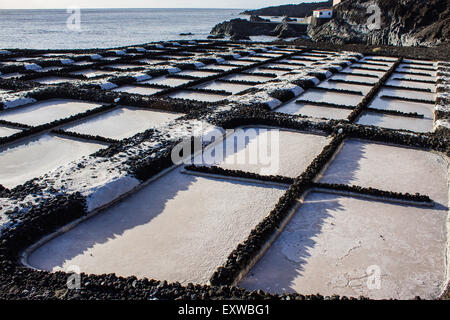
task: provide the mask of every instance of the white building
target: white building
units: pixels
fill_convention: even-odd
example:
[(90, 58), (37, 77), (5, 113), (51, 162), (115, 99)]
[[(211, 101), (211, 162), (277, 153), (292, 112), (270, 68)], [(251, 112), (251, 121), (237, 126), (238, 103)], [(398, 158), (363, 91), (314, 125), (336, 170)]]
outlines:
[(317, 18), (331, 18), (332, 16), (333, 10), (331, 9), (318, 9), (313, 11), (313, 16)]
[(333, 6), (335, 6), (340, 3), (341, 3), (342, 0), (333, 0)]

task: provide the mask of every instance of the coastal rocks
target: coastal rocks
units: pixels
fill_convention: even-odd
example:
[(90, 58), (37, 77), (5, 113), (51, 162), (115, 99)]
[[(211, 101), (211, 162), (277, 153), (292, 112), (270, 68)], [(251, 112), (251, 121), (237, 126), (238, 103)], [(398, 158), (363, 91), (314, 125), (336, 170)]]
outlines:
[(256, 23), (243, 19), (232, 19), (232, 20), (220, 23), (215, 26), (211, 31), (211, 35), (232, 36), (243, 36), (270, 35), (273, 30), (273, 24), (269, 23)]
[(268, 7), (260, 9), (244, 11), (242, 14), (254, 15), (271, 16), (280, 16), (299, 17), (303, 17), (310, 16), (313, 10), (320, 8), (327, 8), (333, 6), (333, 0), (328, 0), (330, 1), (316, 2), (304, 3), (293, 5), (285, 5)]
[(282, 23), (282, 24), (270, 22), (254, 22), (242, 19), (234, 19), (229, 21), (223, 22), (215, 26), (211, 31), (211, 35), (216, 36), (230, 36), (236, 38), (245, 38), (251, 36), (259, 36), (263, 35), (268, 36), (277, 36), (281, 38), (292, 37), (299, 37), (306, 34), (307, 29), (307, 25), (301, 24), (290, 24), (287, 22)]
[(292, 26), (286, 22), (283, 23), (278, 25), (277, 25), (273, 32), (273, 33), (277, 35), (278, 38), (286, 38), (299, 36), (298, 32)]
[(396, 1), (376, 0), (375, 4), (381, 9), (381, 28), (373, 30), (369, 29), (369, 18), (368, 9), (371, 2), (363, 0), (345, 1), (334, 8), (333, 18), (324, 24), (312, 25), (308, 28), (308, 35), (313, 41), (328, 42), (337, 44), (350, 43), (364, 43), (370, 45), (423, 46), (433, 46), (448, 42), (450, 35), (450, 3), (445, 0), (412, 0)]
[(260, 16), (256, 15), (251, 15), (249, 19), (250, 22), (270, 22), (270, 20), (268, 19), (261, 18)]

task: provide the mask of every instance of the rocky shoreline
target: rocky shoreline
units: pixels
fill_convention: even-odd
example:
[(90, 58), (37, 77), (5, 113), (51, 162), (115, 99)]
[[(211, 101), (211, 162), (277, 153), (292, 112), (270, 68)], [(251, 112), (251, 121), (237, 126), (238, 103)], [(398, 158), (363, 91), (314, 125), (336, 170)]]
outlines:
[[(409, 0), (401, 2), (394, 2), (386, 0), (377, 0), (373, 3), (380, 9), (381, 19), (379, 28), (375, 29), (368, 28), (370, 15), (367, 11), (371, 2), (363, 0), (353, 1), (345, 0), (334, 7), (332, 1), (273, 7), (246, 11), (241, 14), (251, 15), (249, 20), (235, 19), (218, 24), (211, 31), (211, 38), (232, 37), (232, 40), (249, 40), (249, 37), (262, 35), (283, 38), (301, 38), (308, 39), (316, 43), (353, 44), (406, 46), (416, 47), (420, 46), (433, 47), (440, 45), (449, 46), (450, 32), (450, 4), (444, 0)], [(312, 17), (312, 10), (319, 8), (332, 8), (333, 16), (329, 19)], [(292, 23), (290, 17), (310, 17), (307, 23)], [(284, 16), (283, 21), (274, 22), (260, 16)]]

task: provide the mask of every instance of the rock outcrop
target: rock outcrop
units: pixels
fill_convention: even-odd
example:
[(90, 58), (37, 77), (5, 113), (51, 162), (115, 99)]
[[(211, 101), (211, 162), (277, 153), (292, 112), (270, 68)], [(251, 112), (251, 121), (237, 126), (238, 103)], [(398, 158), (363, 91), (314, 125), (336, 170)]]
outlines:
[(244, 11), (242, 14), (249, 15), (274, 16), (302, 17), (310, 16), (313, 10), (320, 8), (328, 8), (332, 6), (333, 2), (332, 0), (328, 1), (307, 3), (303, 3), (295, 5), (285, 5), (268, 7), (260, 9)]
[[(396, 1), (388, 0), (345, 0), (334, 8), (333, 17), (330, 21), (320, 25), (310, 25), (308, 29), (308, 36), (314, 41), (324, 41), (338, 44), (347, 43), (362, 43), (370, 45), (421, 46), (434, 46), (449, 42), (450, 36), (450, 2), (446, 0), (400, 0)], [(369, 25), (373, 13), (368, 11), (369, 5), (376, 4), (380, 9), (380, 29), (370, 30)]]
[(292, 37), (299, 37), (306, 34), (307, 29), (307, 25), (303, 24), (276, 23), (274, 22), (253, 22), (243, 19), (232, 19), (232, 20), (220, 23), (213, 28), (210, 33), (214, 37), (230, 36), (234, 40), (248, 39), (249, 36), (258, 36), (262, 35), (271, 36), (276, 36), (281, 38)]

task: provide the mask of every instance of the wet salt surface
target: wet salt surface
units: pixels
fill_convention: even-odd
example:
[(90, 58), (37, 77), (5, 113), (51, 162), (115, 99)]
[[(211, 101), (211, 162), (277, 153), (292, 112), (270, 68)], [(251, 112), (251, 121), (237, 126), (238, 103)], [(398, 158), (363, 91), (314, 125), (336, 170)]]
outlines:
[(113, 72), (110, 72), (101, 70), (89, 69), (84, 69), (86, 70), (82, 70), (69, 73), (71, 74), (78, 75), (83, 75), (87, 77), (87, 78), (91, 78), (99, 76), (105, 76), (113, 74)]
[[(447, 217), (446, 211), (440, 208), (425, 208), (379, 202), (366, 199), (314, 192), (309, 194), (281, 234), (258, 263), (249, 272), (238, 285), (249, 290), (260, 289), (275, 293), (297, 292), (303, 294), (314, 294), (319, 292), (323, 295), (336, 295), (358, 297), (362, 295), (374, 299), (411, 299), (418, 295), (426, 299), (434, 299), (440, 295), (440, 288), (445, 282), (446, 221)], [(380, 273), (380, 288), (375, 290), (368, 288), (369, 275), (375, 270), (366, 271), (370, 266), (374, 266)]]
[(319, 90), (310, 89), (301, 95), (299, 98), (300, 101), (307, 103), (307, 101), (319, 102), (330, 103), (339, 105), (350, 106), (356, 106), (364, 97), (363, 95), (351, 94), (347, 93), (331, 92)]
[(406, 113), (416, 113), (420, 114), (429, 119), (433, 119), (434, 113), (434, 106), (430, 104), (426, 104), (406, 101), (391, 99), (381, 99), (378, 95), (372, 102), (369, 106), (371, 108), (383, 110), (391, 110), (400, 111)]
[[(265, 67), (274, 68), (288, 69), (293, 70), (300, 70), (304, 68), (304, 66), (298, 65), (281, 64), (277, 63), (270, 63), (266, 65), (265, 66)], [(291, 71), (285, 71), (285, 73), (289, 72)]]
[(0, 113), (0, 119), (34, 126), (36, 125), (40, 125), (72, 116), (101, 106), (101, 104), (90, 102), (85, 102), (76, 100), (60, 99), (51, 99), (21, 107), (12, 109)]
[(207, 67), (210, 69), (218, 70), (217, 73), (225, 71), (228, 71), (234, 69), (239, 68), (239, 67), (227, 65), (211, 65)]
[(387, 72), (385, 71), (368, 70), (364, 69), (356, 69), (349, 67), (341, 71), (346, 72), (352, 74), (366, 74), (374, 76), (376, 76), (379, 78), (380, 78)]
[(296, 99), (293, 100), (287, 103), (276, 109), (275, 108), (275, 112), (285, 113), (289, 114), (302, 115), (310, 117), (330, 119), (334, 119), (338, 120), (341, 119), (345, 119), (349, 116), (352, 111), (350, 109), (326, 107), (313, 105), (305, 103), (296, 103)]
[(258, 61), (250, 61), (234, 60), (230, 60), (229, 62), (232, 64), (238, 65), (245, 66), (253, 64), (260, 62)]
[(75, 82), (80, 80), (66, 77), (57, 77), (51, 76), (49, 77), (45, 77), (32, 80), (32, 81), (37, 82), (43, 84), (57, 84), (67, 82)]
[(25, 140), (0, 149), (0, 184), (8, 188), (12, 188), (18, 185), (22, 184), (31, 179), (39, 176), (60, 166), (95, 152), (106, 146), (103, 144), (84, 142), (69, 138), (64, 138), (57, 136), (48, 134), (44, 134), (37, 137)]
[(144, 81), (140, 83), (148, 84), (152, 84), (165, 85), (173, 87), (182, 85), (192, 81), (192, 80), (187, 79), (175, 78), (169, 78), (166, 76), (161, 76), (163, 77), (158, 77), (145, 81)]
[(208, 89), (215, 90), (224, 90), (230, 92), (234, 94), (241, 92), (252, 87), (252, 86), (240, 84), (231, 83), (227, 83), (218, 81), (211, 81), (213, 82), (209, 82), (195, 86), (194, 88)]
[[(262, 127), (246, 127), (238, 130), (223, 141), (215, 146), (215, 154), (222, 154), (223, 156), (214, 159), (214, 163), (208, 159), (209, 152), (203, 159), (197, 157), (194, 161), (203, 162), (207, 165), (216, 165), (223, 168), (255, 173), (263, 175), (281, 175), (294, 178), (300, 175), (329, 142), (329, 138), (321, 135), (312, 134), (274, 129), (276, 128), (269, 129)], [(231, 146), (229, 150), (226, 149), (227, 145)]]
[(278, 76), (283, 75), (291, 71), (286, 71), (270, 69), (261, 68), (257, 67), (259, 68), (250, 69), (246, 72), (252, 73), (253, 72), (261, 73), (274, 74)]
[(159, 111), (141, 109), (133, 107), (122, 107), (99, 115), (71, 126), (63, 128), (68, 131), (96, 136), (97, 135), (109, 138), (117, 139), (121, 140), (122, 139), (131, 137), (138, 133), (173, 120), (181, 116), (181, 114)]
[(19, 77), (23, 75), (17, 72), (16, 73), (12, 73), (4, 74), (0, 75), (0, 78), (3, 79), (10, 79), (15, 77)]
[[(397, 72), (406, 72), (411, 73), (411, 74), (413, 77), (416, 72), (419, 75), (425, 74), (431, 77), (436, 77), (437, 73), (436, 71), (432, 71), (419, 69), (416, 69), (422, 67), (420, 66), (415, 66), (417, 67), (409, 66), (404, 66), (396, 69)], [(425, 66), (424, 66), (425, 68), (427, 67)]]
[(181, 90), (176, 92), (169, 95), (172, 98), (177, 98), (194, 100), (198, 101), (211, 102), (215, 102), (223, 100), (227, 98), (228, 97), (227, 95), (223, 95), (208, 93)]
[(315, 61), (304, 60), (286, 59), (285, 59), (280, 61), (281, 62), (291, 63), (294, 68), (295, 66), (295, 64), (303, 64), (307, 66), (310, 66), (316, 63)]
[(346, 140), (343, 147), (325, 173), (320, 182), (364, 186), (397, 192), (428, 195), (434, 201), (441, 206), (448, 207), (447, 170), (447, 160), (440, 155), (432, 152), (381, 144), (355, 139)]
[(112, 91), (119, 92), (124, 92), (132, 94), (148, 95), (152, 95), (158, 92), (164, 91), (162, 90), (164, 89), (153, 88), (141, 86), (126, 85), (121, 87), (113, 89)]
[(118, 63), (116, 64), (106, 65), (102, 67), (117, 69), (123, 70), (130, 69), (139, 68), (144, 66), (139, 65), (125, 64), (118, 64)]
[(20, 129), (16, 129), (3, 126), (0, 126), (0, 137), (6, 137), (12, 135), (21, 131)]
[(266, 82), (274, 79), (270, 77), (265, 77), (261, 76), (244, 74), (234, 74), (221, 78), (224, 80), (228, 80), (247, 81), (262, 82)]
[(83, 66), (85, 65), (89, 65), (93, 63), (89, 61), (77, 61), (79, 62), (74, 62), (73, 65)]
[(393, 72), (392, 79), (396, 79), (394, 78), (401, 79), (410, 79), (417, 80), (432, 81), (436, 81), (436, 77), (419, 75), (405, 74)]
[(400, 80), (393, 80), (391, 77), (391, 80), (387, 81), (386, 84), (389, 85), (402, 87), (406, 88), (410, 88), (415, 89), (413, 88), (422, 89), (428, 89), (432, 91), (430, 92), (436, 92), (436, 86), (435, 84), (427, 83), (422, 83), (414, 81)]
[(108, 209), (40, 247), (29, 256), (28, 263), (36, 268), (53, 271), (72, 265), (78, 265), (82, 272), (93, 274), (115, 273), (121, 276), (130, 276), (145, 277), (173, 282), (206, 284), (217, 267), (224, 263), (232, 250), (240, 243), (245, 240), (250, 232), (270, 211), (284, 192), (285, 188), (221, 179), (198, 177), (181, 173), (180, 167), (151, 183), (117, 205)]
[(397, 61), (399, 59), (394, 57), (380, 56), (366, 56), (362, 58), (361, 61), (366, 61), (368, 59), (373, 60), (377, 60), (381, 62), (382, 63), (388, 63), (382, 60), (384, 60), (389, 61), (393, 63)]
[(335, 74), (329, 79), (343, 80), (348, 81), (352, 81), (370, 84), (374, 84), (378, 82), (378, 79), (376, 78), (367, 77), (355, 75), (345, 74)]
[(408, 130), (416, 132), (431, 132), (433, 128), (433, 119), (427, 118), (419, 119), (421, 118), (415, 118), (405, 117), (393, 115), (382, 114), (370, 112), (364, 112), (361, 116), (356, 123), (363, 125), (370, 125), (377, 126), (385, 128), (401, 130)]
[(338, 83), (326, 81), (320, 83), (317, 87), (332, 89), (344, 90), (348, 90), (357, 92), (361, 92), (365, 95), (368, 94), (372, 87), (371, 85), (358, 85), (342, 83)]
[(423, 92), (412, 90), (402, 89), (382, 88), (379, 92), (377, 96), (381, 97), (382, 96), (384, 95), (397, 97), (402, 98), (404, 98), (426, 100), (434, 101), (436, 97), (436, 94), (431, 92)]
[(208, 77), (220, 73), (220, 71), (216, 72), (205, 71), (195, 70), (183, 70), (185, 71), (178, 72), (177, 75), (185, 75), (199, 77)]

